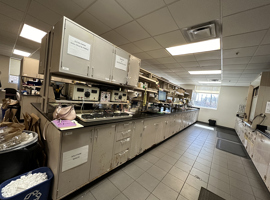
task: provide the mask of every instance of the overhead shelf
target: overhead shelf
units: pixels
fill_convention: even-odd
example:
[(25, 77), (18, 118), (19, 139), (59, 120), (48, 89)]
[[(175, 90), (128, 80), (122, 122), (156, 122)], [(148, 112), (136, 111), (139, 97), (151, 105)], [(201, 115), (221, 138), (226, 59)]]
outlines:
[(129, 104), (126, 102), (108, 102), (92, 101), (79, 101), (73, 100), (75, 101), (71, 100), (56, 100), (53, 102), (49, 102), (52, 103), (70, 103), (70, 104), (74, 103), (78, 103), (83, 104), (81, 103), (88, 104)]
[(156, 82), (156, 81), (150, 78), (144, 77), (146, 76), (139, 75), (139, 79), (141, 79), (147, 82), (157, 83)]
[(156, 93), (157, 95), (158, 91), (156, 90), (146, 89), (146, 91), (152, 93)]

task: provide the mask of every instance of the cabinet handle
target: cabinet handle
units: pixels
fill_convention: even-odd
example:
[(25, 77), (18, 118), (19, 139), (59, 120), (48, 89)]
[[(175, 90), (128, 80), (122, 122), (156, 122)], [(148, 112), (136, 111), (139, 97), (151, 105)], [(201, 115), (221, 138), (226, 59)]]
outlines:
[(87, 76), (89, 76), (89, 66), (87, 66)]
[(98, 130), (96, 130), (95, 138), (97, 142), (98, 134)]
[(124, 124), (124, 126), (128, 126), (130, 124)]
[(92, 67), (92, 71), (91, 75), (93, 78), (94, 71), (94, 67)]

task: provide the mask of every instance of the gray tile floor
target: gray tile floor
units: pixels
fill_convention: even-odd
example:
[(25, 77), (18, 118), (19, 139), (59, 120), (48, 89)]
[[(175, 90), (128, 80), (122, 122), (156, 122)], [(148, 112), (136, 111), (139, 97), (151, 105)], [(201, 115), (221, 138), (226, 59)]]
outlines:
[(200, 188), (204, 187), (225, 199), (236, 200), (270, 200), (270, 195), (268, 191), (251, 161), (219, 150), (215, 148), (217, 139), (216, 132), (206, 125), (200, 124), (195, 124), (166, 141), (113, 173), (99, 181), (98, 183), (89, 185), (67, 197), (64, 199), (81, 200), (83, 199), (88, 200), (146, 200), (197, 200), (199, 195)]

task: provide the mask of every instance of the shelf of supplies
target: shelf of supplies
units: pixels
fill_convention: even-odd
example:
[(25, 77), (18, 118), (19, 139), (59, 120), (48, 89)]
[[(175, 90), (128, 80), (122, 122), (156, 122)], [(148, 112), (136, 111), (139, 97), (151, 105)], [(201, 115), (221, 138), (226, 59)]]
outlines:
[(176, 92), (175, 94), (177, 95), (184, 96), (184, 94), (182, 93)]
[(139, 78), (147, 82), (149, 82), (156, 83), (156, 81), (150, 78), (140, 75), (139, 74)]
[(146, 91), (152, 93), (156, 93), (157, 95), (158, 91), (149, 89), (146, 89)]
[(52, 103), (68, 103), (72, 104), (74, 103), (78, 103), (83, 104), (81, 103), (88, 104), (129, 104), (126, 102), (108, 102), (92, 101), (85, 101), (69, 100), (55, 100), (55, 102), (49, 102)]
[(146, 89), (142, 88), (135, 87), (134, 90), (137, 91), (146, 91), (144, 90)]

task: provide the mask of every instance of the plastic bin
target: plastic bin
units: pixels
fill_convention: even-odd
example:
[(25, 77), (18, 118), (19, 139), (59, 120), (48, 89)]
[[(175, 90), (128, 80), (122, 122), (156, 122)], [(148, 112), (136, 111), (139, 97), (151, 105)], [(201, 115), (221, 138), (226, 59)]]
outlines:
[(4, 187), (12, 181), (13, 181), (20, 178), (23, 175), (27, 175), (29, 172), (18, 176), (8, 180), (4, 182), (0, 185), (0, 199), (3, 200), (48, 200), (49, 190), (50, 192), (50, 187), (53, 176), (53, 174), (49, 167), (41, 167), (30, 172), (34, 173), (32, 174), (40, 172), (42, 173), (46, 172), (47, 176), (48, 176), (48, 180), (24, 191), (14, 196), (6, 198), (2, 196), (2, 188)]
[(212, 120), (210, 119), (208, 120), (209, 122), (210, 127), (211, 126), (215, 126), (216, 124), (216, 120)]

